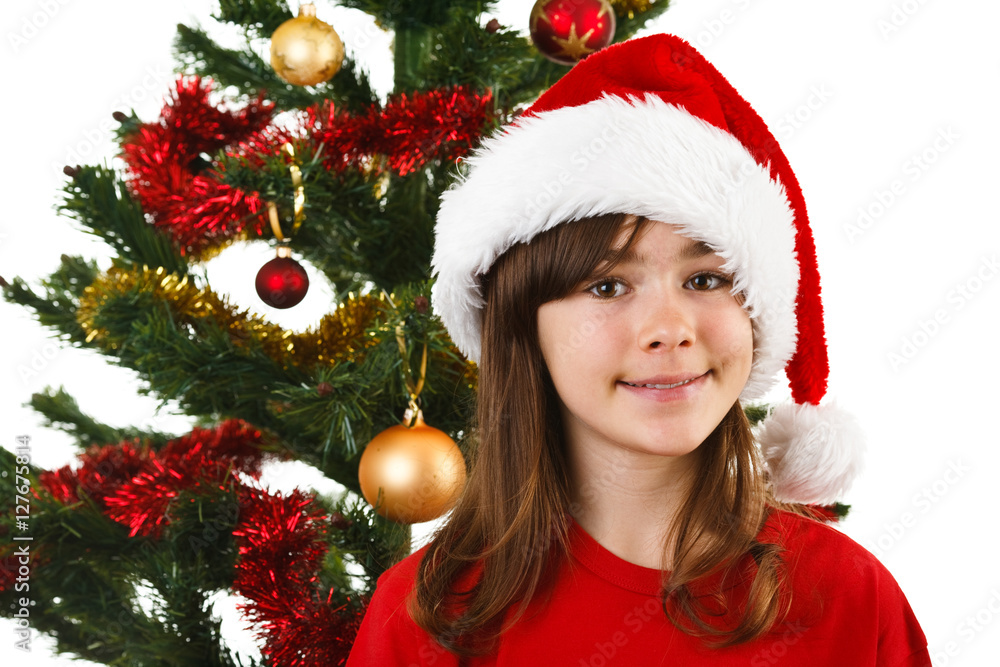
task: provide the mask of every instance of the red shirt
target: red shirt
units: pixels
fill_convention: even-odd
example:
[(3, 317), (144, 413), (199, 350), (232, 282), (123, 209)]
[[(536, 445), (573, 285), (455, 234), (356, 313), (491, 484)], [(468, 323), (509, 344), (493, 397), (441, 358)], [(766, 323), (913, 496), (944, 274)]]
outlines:
[(348, 667), (526, 667), (537, 666), (598, 667), (662, 665), (719, 665), (837, 667), (922, 667), (931, 665), (923, 633), (895, 579), (875, 557), (831, 526), (786, 512), (773, 512), (758, 540), (783, 544), (794, 605), (787, 621), (757, 640), (726, 649), (705, 648), (702, 641), (678, 630), (666, 619), (660, 604), (661, 572), (624, 561), (602, 547), (575, 522), (571, 530), (569, 557), (563, 560), (550, 595), (541, 595), (514, 627), (501, 636), (495, 654), (463, 661), (443, 649), (410, 619), (405, 600), (411, 590), (423, 548), (382, 574), (347, 663)]

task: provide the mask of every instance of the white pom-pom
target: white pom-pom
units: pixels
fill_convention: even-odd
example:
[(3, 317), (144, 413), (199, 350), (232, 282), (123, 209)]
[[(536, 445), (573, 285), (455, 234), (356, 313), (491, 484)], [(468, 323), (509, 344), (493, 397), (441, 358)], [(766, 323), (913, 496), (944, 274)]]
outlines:
[(776, 499), (787, 502), (822, 505), (827, 505), (840, 500), (861, 470), (865, 446), (864, 435), (856, 419), (849, 413), (833, 405), (818, 406), (809, 404), (798, 405), (789, 403), (780, 405), (762, 422), (758, 436), (763, 456), (770, 472), (771, 482)]

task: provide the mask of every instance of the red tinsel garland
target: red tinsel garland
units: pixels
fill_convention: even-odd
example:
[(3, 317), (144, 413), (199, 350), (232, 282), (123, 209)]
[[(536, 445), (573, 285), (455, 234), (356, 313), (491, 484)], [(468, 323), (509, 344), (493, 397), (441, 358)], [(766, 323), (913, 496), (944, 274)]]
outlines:
[(446, 90), (435, 90), (415, 93), (409, 97), (403, 94), (391, 100), (384, 108), (372, 107), (367, 113), (356, 116), (336, 112), (332, 105), (307, 110), (306, 130), (317, 144), (324, 143), (327, 168), (339, 171), (350, 166), (376, 169), (375, 159), (381, 157), (390, 171), (403, 176), (418, 170), (435, 160), (452, 161), (466, 154), (479, 139), (487, 125), (493, 118), (491, 93), (479, 95), (460, 87)]
[(241, 557), (232, 589), (249, 600), (240, 607), (257, 628), (258, 637), (264, 642), (262, 651), (270, 663), (292, 667), (312, 665), (344, 665), (360, 624), (363, 612), (344, 606), (333, 608), (330, 603), (334, 590), (328, 590), (324, 600), (319, 594), (319, 574), (327, 549), (323, 537), (330, 520), (313, 502), (311, 498), (296, 490), (286, 497), (271, 495), (255, 489), (244, 489), (240, 497), (241, 512), (239, 526), (233, 531)]
[(162, 128), (171, 136), (176, 137), (179, 145), (187, 155), (192, 156), (202, 153), (212, 153), (226, 146), (245, 139), (267, 126), (274, 114), (274, 105), (261, 94), (251, 99), (246, 106), (236, 111), (231, 111), (212, 105), (208, 98), (213, 88), (211, 81), (202, 81), (199, 77), (179, 78), (174, 90), (164, 104), (159, 121), (155, 125)]
[(235, 236), (248, 227), (259, 234), (263, 224), (261, 200), (253, 193), (244, 193), (223, 183), (218, 174), (212, 172), (198, 173), (201, 156), (246, 139), (266, 128), (273, 115), (273, 104), (259, 96), (239, 111), (228, 111), (209, 102), (212, 84), (195, 77), (178, 80), (157, 121), (142, 125), (122, 146), (122, 157), (126, 163), (130, 188), (154, 224), (169, 231), (185, 251), (201, 249)]
[[(257, 480), (264, 455), (259, 446), (261, 433), (241, 420), (230, 420), (213, 429), (196, 428), (157, 451), (133, 442), (91, 448), (78, 457), (82, 465), (42, 473), (39, 478), (42, 487), (65, 504), (76, 503), (84, 493), (95, 501), (109, 517), (131, 528), (130, 535), (160, 536), (170, 522), (169, 507), (180, 492), (214, 484), (236, 493), (240, 507), (239, 520), (233, 533), (240, 556), (234, 575), (233, 591), (247, 599), (240, 606), (264, 643), (263, 652), (273, 664), (294, 666), (315, 665), (344, 665), (364, 613), (358, 606), (332, 606), (333, 589), (323, 590), (319, 576), (328, 548), (325, 537), (332, 521), (310, 496), (297, 490), (286, 496), (272, 494), (244, 483), (235, 472)], [(0, 592), (10, 586), (13, 578), (0, 561)]]
[(240, 420), (230, 420), (213, 429), (194, 428), (188, 435), (169, 441), (159, 452), (130, 442), (91, 448), (79, 456), (82, 465), (75, 469), (66, 466), (55, 471), (41, 473), (39, 481), (54, 497), (68, 504), (79, 501), (81, 491), (92, 498), (112, 519), (130, 527), (130, 535), (157, 535), (167, 520), (169, 506), (179, 492), (206, 483), (213, 484), (232, 483), (233, 472), (239, 472), (255, 478), (259, 475), (263, 454), (258, 445), (262, 433)]
[(114, 493), (119, 487), (141, 471), (148, 456), (148, 449), (133, 442), (126, 441), (116, 445), (93, 446), (77, 457), (81, 465), (75, 468), (68, 465), (53, 471), (45, 471), (40, 474), (39, 481), (55, 498), (67, 505), (79, 502), (82, 495), (90, 496), (103, 510), (105, 497)]
[(361, 169), (374, 179), (385, 169), (404, 177), (435, 161), (454, 161), (468, 152), (494, 117), (491, 92), (479, 94), (460, 87), (396, 96), (383, 107), (374, 104), (368, 111), (354, 116), (336, 111), (330, 102), (301, 111), (297, 130), (282, 129), (271, 123), (274, 107), (260, 96), (236, 113), (210, 103), (211, 84), (196, 78), (180, 79), (163, 108), (160, 119), (143, 125), (122, 144), (130, 189), (154, 224), (170, 232), (184, 252), (200, 252), (246, 231), (259, 236), (265, 228), (264, 203), (256, 192), (244, 192), (225, 184), (223, 164), (210, 165), (201, 156), (226, 148), (229, 155), (254, 164), (279, 154), (284, 142), (295, 141), (313, 154), (322, 148), (326, 168), (339, 172), (350, 167)]
[(240, 472), (255, 478), (259, 476), (262, 452), (255, 444), (260, 440), (260, 432), (237, 420), (229, 420), (213, 430), (195, 429), (189, 434), (170, 442), (161, 452), (151, 452), (143, 469), (104, 500), (107, 514), (113, 519), (130, 527), (130, 535), (158, 535), (164, 524), (168, 522), (168, 510), (173, 501), (181, 491), (193, 489), (203, 484), (215, 485), (226, 490), (239, 483), (233, 472)]

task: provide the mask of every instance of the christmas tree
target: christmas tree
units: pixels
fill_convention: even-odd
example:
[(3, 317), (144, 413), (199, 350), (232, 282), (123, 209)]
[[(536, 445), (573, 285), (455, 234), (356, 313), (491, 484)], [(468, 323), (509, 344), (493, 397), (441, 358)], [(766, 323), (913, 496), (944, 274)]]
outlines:
[[(224, 48), (200, 28), (177, 26), (178, 76), (157, 119), (117, 112), (121, 168), (68, 164), (60, 210), (114, 249), (116, 259), (107, 271), (86, 257), (63, 256), (60, 268), (39, 285), (4, 280), (3, 293), (76, 347), (95, 350), (138, 374), (150, 394), (198, 419), (199, 427), (182, 434), (114, 428), (89, 417), (62, 388), (34, 395), (30, 404), (50, 426), (71, 434), (81, 450), (75, 465), (43, 471), (19, 448), (1, 450), (0, 608), (7, 617), (24, 618), (24, 582), (30, 572), (30, 627), (54, 638), (60, 650), (103, 664), (241, 664), (224, 642), (210, 600), (221, 591), (236, 595), (268, 665), (342, 664), (378, 575), (410, 550), (409, 524), (445, 511), (465, 468), (448, 474), (452, 487), (441, 489), (419, 476), (394, 490), (386, 478), (387, 460), (374, 460), (359, 478), (362, 454), (376, 435), (410, 447), (433, 448), (446, 433), (464, 453), (475, 445), (468, 434), (477, 370), (456, 351), (429, 303), (433, 225), (439, 196), (461, 172), (461, 159), (485, 137), (503, 127), (580, 58), (608, 41), (624, 41), (667, 7), (667, 0), (541, 0), (522, 26), (504, 26), (490, 16), (494, 3), (478, 1), (341, 0), (340, 5), (367, 12), (393, 37), (394, 89), (385, 101), (377, 97), (361, 64), (343, 56), (319, 6), (316, 19), (276, 0), (220, 1), (216, 19), (245, 33), (245, 48)], [(213, 292), (202, 266), (235, 242), (271, 243), (279, 255), (257, 275), (257, 292), (272, 307), (293, 307), (309, 287), (305, 264), (328, 280), (336, 296), (328, 314), (306, 331), (289, 331)], [(309, 463), (347, 491), (327, 498), (304, 489), (279, 494), (260, 483), (261, 467), (276, 459)]]

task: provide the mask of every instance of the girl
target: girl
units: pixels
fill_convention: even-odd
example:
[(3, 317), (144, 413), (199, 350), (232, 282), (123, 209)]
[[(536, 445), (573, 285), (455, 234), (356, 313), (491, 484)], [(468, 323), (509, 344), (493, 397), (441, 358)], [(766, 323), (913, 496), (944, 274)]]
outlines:
[[(469, 161), (467, 177), (443, 196), (436, 229), (434, 306), (458, 346), (480, 365), (475, 449), (466, 493), (432, 542), (382, 575), (357, 639), (348, 665), (761, 665), (930, 665), (926, 642), (902, 592), (882, 564), (847, 537), (811, 517), (802, 504), (828, 504), (840, 496), (856, 471), (860, 439), (847, 418), (820, 403), (828, 373), (815, 254), (800, 188), (779, 146), (756, 113), (700, 54), (676, 36), (656, 35), (612, 46), (585, 59), (537, 101), (513, 127), (489, 141)], [(763, 395), (783, 368), (796, 405), (779, 406), (754, 437), (742, 405)]]

